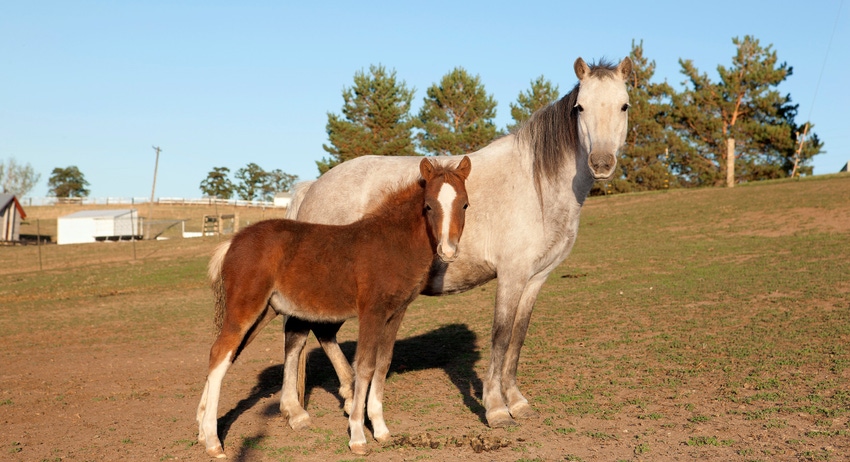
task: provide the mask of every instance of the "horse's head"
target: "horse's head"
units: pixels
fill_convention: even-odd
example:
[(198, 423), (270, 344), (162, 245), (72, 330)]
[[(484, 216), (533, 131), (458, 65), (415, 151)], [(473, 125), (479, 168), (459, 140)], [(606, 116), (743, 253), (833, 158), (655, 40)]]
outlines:
[(577, 125), (580, 143), (588, 156), (588, 165), (594, 179), (609, 179), (614, 176), (617, 163), (617, 152), (625, 142), (627, 131), (629, 100), (625, 84), (632, 71), (632, 62), (628, 57), (624, 58), (612, 72), (608, 69), (592, 70), (580, 56), (574, 63), (574, 69), (579, 81), (579, 91), (574, 110), (577, 117)]
[(425, 190), (424, 211), (429, 229), (436, 245), (436, 251), (441, 260), (445, 262), (452, 262), (458, 257), (458, 245), (464, 226), (466, 210), (468, 206), (468, 198), (464, 182), (471, 172), (471, 162), (468, 157), (464, 156), (456, 167), (444, 167), (432, 162), (429, 158), (424, 158), (420, 163), (420, 172), (425, 182)]

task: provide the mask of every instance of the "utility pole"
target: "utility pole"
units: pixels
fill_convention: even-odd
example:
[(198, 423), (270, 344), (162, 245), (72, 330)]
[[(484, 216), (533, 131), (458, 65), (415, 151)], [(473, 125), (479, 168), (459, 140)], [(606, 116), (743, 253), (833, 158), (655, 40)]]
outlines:
[(152, 222), (152, 216), (154, 199), (159, 156), (161, 148), (157, 146), (152, 146), (156, 153), (156, 157), (151, 196), (149, 204), (148, 225), (145, 234), (147, 238), (150, 238), (150, 234)]

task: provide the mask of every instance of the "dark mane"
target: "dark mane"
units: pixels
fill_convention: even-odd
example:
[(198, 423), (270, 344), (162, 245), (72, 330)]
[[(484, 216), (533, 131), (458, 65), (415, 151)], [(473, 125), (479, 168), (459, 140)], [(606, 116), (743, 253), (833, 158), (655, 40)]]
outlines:
[[(532, 152), (533, 160), (533, 170), (535, 185), (539, 193), (543, 180), (555, 181), (561, 172), (566, 161), (574, 156), (578, 148), (579, 141), (576, 120), (576, 105), (580, 84), (576, 84), (571, 91), (559, 100), (535, 112), (517, 131), (517, 139), (528, 144)], [(616, 78), (617, 65), (604, 59), (596, 64), (590, 64), (590, 76), (597, 78)]]

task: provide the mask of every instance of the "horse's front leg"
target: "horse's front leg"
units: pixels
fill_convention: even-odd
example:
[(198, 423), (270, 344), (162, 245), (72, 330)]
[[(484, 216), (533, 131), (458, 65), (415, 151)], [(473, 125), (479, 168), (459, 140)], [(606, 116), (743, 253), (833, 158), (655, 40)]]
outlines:
[(526, 336), (531, 317), (534, 304), (541, 288), (546, 279), (546, 275), (537, 275), (527, 283), (520, 299), (513, 324), (509, 343), (504, 360), (501, 385), (502, 394), (506, 398), (509, 411), (513, 418), (526, 418), (535, 415), (535, 411), (530, 406), (527, 399), (523, 396), (518, 387), (516, 377), (520, 353)]
[(519, 278), (512, 278), (508, 275), (500, 275), (498, 282), (491, 339), (492, 344), (490, 362), (487, 374), (483, 384), (483, 402), (486, 412), (485, 416), (489, 426), (495, 428), (516, 425), (506, 404), (502, 384), (502, 376), (505, 369), (505, 361), (520, 300), (527, 280)]
[(284, 358), (283, 385), (281, 393), (280, 409), (282, 416), (286, 418), (290, 427), (296, 430), (304, 429), (310, 427), (310, 416), (302, 407), (297, 388), (299, 377), (298, 369), (299, 363), (299, 357), (304, 349), (309, 332), (309, 324), (296, 318), (289, 317), (284, 323)]
[[(312, 325), (312, 329), (325, 353), (328, 357), (340, 381), (340, 387), (339, 392), (344, 401), (343, 407), (346, 414), (350, 415), (353, 408), (353, 403), (354, 371), (339, 346), (336, 336), (343, 323), (317, 323)], [(300, 383), (304, 378), (299, 378)]]
[(392, 359), (394, 345), (399, 327), (406, 311), (406, 306), (395, 312), (387, 322), (377, 348), (375, 371), (371, 383), (367, 405), (368, 413), (373, 429), (373, 435), (378, 442), (383, 443), (390, 441), (391, 435), (383, 416), (383, 401), (386, 378)]

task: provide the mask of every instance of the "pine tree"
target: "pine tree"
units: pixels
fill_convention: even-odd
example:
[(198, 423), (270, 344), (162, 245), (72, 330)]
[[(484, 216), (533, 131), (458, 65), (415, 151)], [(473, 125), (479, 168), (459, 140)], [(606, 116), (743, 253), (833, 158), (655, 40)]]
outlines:
[(418, 126), (421, 131), (417, 136), (422, 150), (429, 154), (438, 155), (459, 155), (475, 151), (487, 145), (500, 134), (494, 123), (497, 103), (492, 95), (487, 95), (479, 76), (470, 76), (464, 68), (457, 67), (444, 76), (439, 83), (429, 87), (418, 117)]
[[(706, 74), (699, 72), (690, 60), (680, 60), (681, 71), (688, 79), (685, 84), (690, 86), (674, 100), (674, 119), (676, 128), (689, 144), (689, 150), (681, 159), (681, 172), (685, 181), (695, 185), (710, 185), (731, 184), (727, 178), (727, 142), (734, 139), (734, 181), (748, 181), (788, 176), (792, 171), (798, 133), (804, 127), (795, 123), (798, 105), (792, 105), (790, 95), (781, 96), (775, 88), (792, 74), (792, 68), (785, 63), (778, 64), (776, 52), (771, 50), (772, 46), (762, 47), (757, 39), (747, 35), (742, 40), (736, 37), (732, 40), (737, 49), (730, 68), (718, 66), (719, 82), (713, 83)], [(809, 174), (812, 168), (807, 165), (813, 155), (820, 153), (822, 144), (816, 135), (810, 132), (802, 155), (800, 171)]]
[(541, 75), (535, 80), (531, 82), (531, 88), (524, 92), (520, 92), (517, 98), (517, 103), (510, 103), (511, 115), (514, 122), (506, 127), (507, 132), (513, 132), (527, 120), (536, 111), (549, 105), (559, 99), (559, 89), (557, 85), (553, 86), (552, 82), (546, 79)]
[(347, 160), (366, 155), (415, 155), (412, 133), (414, 122), (409, 112), (415, 90), (409, 90), (404, 81), (397, 81), (395, 70), (388, 71), (381, 65), (372, 65), (367, 73), (361, 70), (354, 74), (354, 86), (343, 90), (344, 103), (341, 116), (329, 113), (326, 128), (330, 143), (322, 147), (330, 156), (317, 162), (319, 173), (323, 174), (336, 165)]

